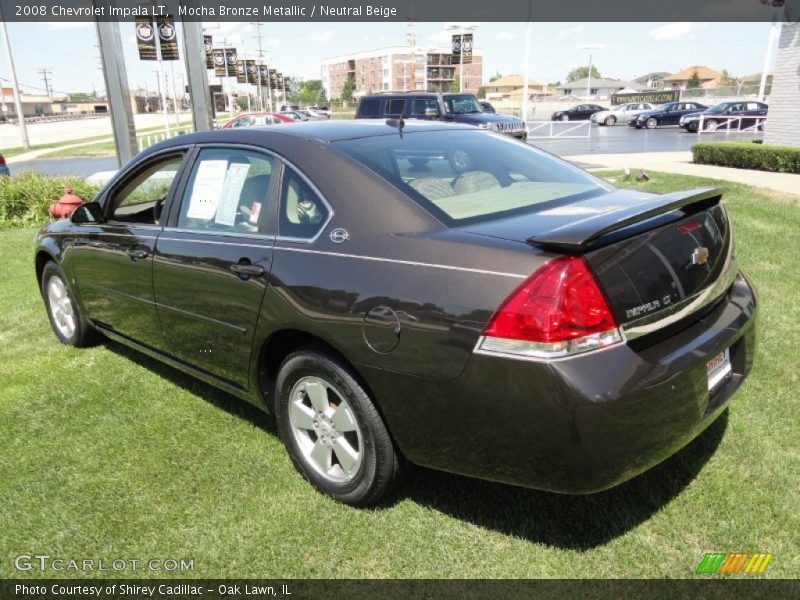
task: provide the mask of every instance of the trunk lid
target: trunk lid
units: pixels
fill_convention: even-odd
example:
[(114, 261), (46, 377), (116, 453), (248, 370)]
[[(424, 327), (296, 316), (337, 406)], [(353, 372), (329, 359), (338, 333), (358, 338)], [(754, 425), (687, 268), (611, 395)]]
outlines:
[(558, 206), (536, 213), (464, 227), (467, 232), (529, 243), (550, 252), (583, 255), (606, 295), (615, 318), (631, 338), (650, 332), (648, 325), (670, 316), (673, 321), (695, 312), (724, 293), (735, 275), (730, 227), (724, 207), (719, 203), (722, 194), (714, 188), (702, 188), (689, 191), (659, 195), (620, 190), (600, 196)]

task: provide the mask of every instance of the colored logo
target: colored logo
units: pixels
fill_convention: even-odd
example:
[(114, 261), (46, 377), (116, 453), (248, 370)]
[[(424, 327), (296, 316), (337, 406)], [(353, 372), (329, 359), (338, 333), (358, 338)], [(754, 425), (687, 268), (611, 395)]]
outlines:
[(750, 574), (763, 573), (766, 569), (773, 556), (772, 554), (764, 553), (732, 552), (734, 553), (706, 553), (696, 571), (697, 574)]

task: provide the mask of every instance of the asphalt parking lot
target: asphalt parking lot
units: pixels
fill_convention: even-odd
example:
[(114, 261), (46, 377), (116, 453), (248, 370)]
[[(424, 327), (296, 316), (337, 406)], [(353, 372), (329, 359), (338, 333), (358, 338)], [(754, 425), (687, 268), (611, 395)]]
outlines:
[[(689, 133), (677, 126), (662, 127), (651, 130), (631, 128), (626, 124), (617, 125), (610, 127), (590, 124), (589, 137), (577, 139), (551, 138), (553, 139), (529, 138), (529, 143), (560, 156), (592, 154), (609, 154), (690, 151), (692, 145), (700, 141), (713, 141), (758, 139), (764, 136), (762, 132), (732, 133), (728, 135), (724, 133), (704, 133), (700, 135)], [(585, 125), (570, 133), (581, 135), (586, 135), (587, 130)], [(547, 129), (540, 130), (546, 133)]]
[[(700, 141), (717, 141), (729, 139), (757, 139), (763, 136), (762, 132), (735, 133), (705, 133), (701, 135), (691, 134), (676, 126), (664, 127), (651, 130), (642, 129), (638, 130), (624, 124), (611, 127), (592, 125), (588, 126), (589, 137), (577, 139), (555, 138), (550, 139), (530, 138), (529, 143), (559, 156), (570, 156), (592, 154), (611, 154), (689, 151), (692, 145)], [(9, 167), (16, 173), (26, 170), (33, 170), (50, 175), (76, 175), (85, 177), (101, 171), (115, 170), (117, 166), (115, 157), (93, 157), (85, 158), (37, 159), (13, 164)], [(586, 135), (587, 126), (583, 125), (573, 133)]]

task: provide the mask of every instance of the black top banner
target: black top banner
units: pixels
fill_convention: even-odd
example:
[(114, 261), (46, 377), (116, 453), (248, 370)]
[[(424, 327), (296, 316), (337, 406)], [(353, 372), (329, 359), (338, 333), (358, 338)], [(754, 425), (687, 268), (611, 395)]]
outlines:
[(451, 62), (455, 65), (472, 63), (473, 34), (456, 34), (452, 36), (452, 57)]
[(136, 24), (135, 29), (139, 56), (140, 60), (152, 61), (157, 60), (157, 54), (155, 42), (155, 27), (148, 17), (136, 19)]
[(213, 50), (213, 40), (211, 35), (204, 35), (203, 38), (204, 51), (206, 60), (206, 69), (214, 69), (214, 61), (212, 52)]
[(156, 21), (160, 44), (162, 60), (179, 60), (179, 54), (176, 29), (174, 19), (170, 16), (156, 18)]
[(45, 22), (50, 21), (133, 21), (140, 17), (158, 18), (172, 15), (179, 21), (228, 21), (245, 22), (254, 20), (308, 22), (422, 21), (435, 22), (456, 20), (493, 22), (564, 22), (581, 21), (660, 22), (686, 21), (701, 22), (770, 21), (774, 19), (793, 22), (800, 20), (800, 0), (608, 0), (602, 3), (595, 0), (573, 0), (569, 2), (554, 2), (546, 0), (438, 0), (434, 2), (419, 0), (383, 0), (373, 3), (363, 0), (332, 0), (322, 3), (299, 0), (277, 3), (249, 0), (161, 0), (141, 4), (121, 0), (1, 0), (5, 21)]

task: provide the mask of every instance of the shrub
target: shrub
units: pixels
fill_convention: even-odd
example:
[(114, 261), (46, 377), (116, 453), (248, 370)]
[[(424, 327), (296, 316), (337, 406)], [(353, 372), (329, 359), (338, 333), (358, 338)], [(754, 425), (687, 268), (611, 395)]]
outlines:
[(754, 142), (707, 142), (697, 143), (692, 146), (693, 159), (695, 163), (750, 169), (788, 173), (800, 173), (800, 148), (753, 143)]
[(74, 193), (87, 201), (91, 200), (100, 189), (96, 186), (89, 184), (79, 177), (54, 177), (28, 171), (9, 177), (0, 177), (0, 227), (20, 227), (46, 223), (51, 219), (47, 211), (48, 207), (55, 202), (64, 194), (67, 187), (72, 187)]

